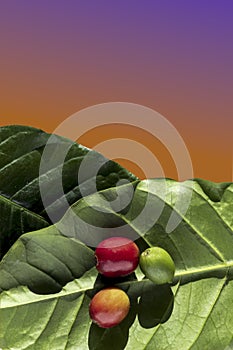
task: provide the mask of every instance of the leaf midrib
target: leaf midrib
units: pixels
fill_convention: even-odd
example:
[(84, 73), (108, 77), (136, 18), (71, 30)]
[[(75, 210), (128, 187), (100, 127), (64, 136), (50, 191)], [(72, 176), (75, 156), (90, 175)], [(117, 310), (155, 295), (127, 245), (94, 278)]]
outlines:
[[(190, 275), (190, 277), (196, 274), (207, 272), (212, 272), (217, 271), (226, 270), (226, 275), (222, 278), (226, 278), (229, 268), (233, 267), (233, 260), (231, 260), (227, 263), (219, 264), (211, 266), (199, 268), (193, 268), (189, 270), (181, 270), (175, 274), (172, 284), (176, 284), (182, 277)], [(93, 290), (93, 286), (89, 288), (85, 287), (78, 290), (65, 291), (66, 285), (61, 292), (53, 294), (42, 295), (44, 296), (38, 295), (40, 297), (36, 299), (30, 300), (28, 302), (16, 303), (4, 308), (9, 308), (21, 306), (47, 300), (50, 300), (67, 296), (76, 295), (74, 294), (84, 293), (89, 290)], [(141, 280), (134, 280), (122, 282), (117, 284), (117, 286), (124, 286), (136, 284), (147, 283), (151, 281), (146, 278)], [(9, 294), (11, 290), (16, 290), (21, 287), (17, 287), (7, 291), (3, 291), (2, 294)], [(36, 296), (36, 294), (29, 291), (31, 294)], [(98, 285), (95, 285), (95, 288), (98, 288)], [(28, 287), (22, 286), (26, 289)], [(210, 278), (215, 278), (211, 276)], [(76, 281), (78, 282), (78, 278)], [(73, 282), (68, 282), (71, 283)]]
[(182, 277), (186, 276), (190, 274), (191, 275), (206, 272), (210, 271), (208, 272), (220, 271), (225, 269), (227, 270), (232, 267), (233, 267), (233, 260), (229, 260), (228, 262), (220, 264), (215, 264), (217, 265), (210, 266), (203, 268), (192, 268), (188, 270), (180, 270), (180, 273), (175, 275), (176, 278)]

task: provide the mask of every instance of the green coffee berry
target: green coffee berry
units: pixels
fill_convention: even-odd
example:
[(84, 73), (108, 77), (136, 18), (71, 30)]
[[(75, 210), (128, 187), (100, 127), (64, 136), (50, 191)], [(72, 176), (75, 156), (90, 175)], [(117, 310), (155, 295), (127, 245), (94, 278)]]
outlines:
[(141, 254), (139, 263), (142, 271), (148, 279), (157, 284), (171, 283), (173, 279), (175, 271), (175, 266), (174, 262), (168, 252), (162, 248), (158, 247), (152, 247), (147, 249)]

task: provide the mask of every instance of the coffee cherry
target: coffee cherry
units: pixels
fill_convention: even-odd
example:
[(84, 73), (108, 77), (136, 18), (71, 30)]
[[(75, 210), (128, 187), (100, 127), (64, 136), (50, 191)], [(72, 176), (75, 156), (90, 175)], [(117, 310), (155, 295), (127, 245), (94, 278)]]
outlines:
[(123, 237), (111, 237), (100, 242), (96, 249), (95, 254), (97, 261), (96, 269), (102, 274), (107, 277), (118, 277), (125, 276), (133, 272), (136, 268), (139, 262), (139, 250), (136, 244), (131, 240), (127, 238)]
[(175, 265), (171, 257), (167, 251), (162, 248), (158, 247), (147, 248), (141, 255), (140, 258), (140, 267), (145, 276), (153, 282), (159, 284), (171, 283), (173, 279), (175, 271)]
[(105, 328), (110, 328), (119, 324), (127, 315), (129, 311), (130, 305), (129, 297), (127, 295), (124, 291), (118, 288), (113, 287), (109, 287), (98, 292), (93, 298), (90, 303), (89, 308), (89, 313), (92, 320), (95, 323), (100, 327)]

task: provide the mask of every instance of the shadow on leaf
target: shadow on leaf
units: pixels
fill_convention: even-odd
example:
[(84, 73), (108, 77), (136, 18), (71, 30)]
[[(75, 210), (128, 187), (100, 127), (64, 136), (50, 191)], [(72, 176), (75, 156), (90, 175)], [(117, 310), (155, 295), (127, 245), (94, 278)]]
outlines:
[(138, 310), (138, 319), (141, 326), (145, 328), (151, 328), (156, 326), (160, 323), (163, 323), (167, 321), (171, 315), (173, 309), (174, 303), (174, 296), (171, 289), (169, 285), (165, 284), (166, 285), (156, 285), (152, 283), (149, 283), (144, 286), (143, 292), (139, 301)]

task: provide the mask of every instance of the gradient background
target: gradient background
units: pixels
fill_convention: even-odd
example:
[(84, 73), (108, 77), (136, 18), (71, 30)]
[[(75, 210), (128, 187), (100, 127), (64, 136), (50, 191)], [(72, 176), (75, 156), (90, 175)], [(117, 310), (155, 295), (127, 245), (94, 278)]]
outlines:
[[(233, 77), (233, 1), (199, 0), (192, 1), (180, 0), (137, 1), (123, 0), (63, 1), (0, 0), (0, 125), (15, 124), (23, 124), (35, 126), (51, 132), (67, 117), (85, 107), (105, 102), (118, 101), (132, 102), (153, 108), (167, 118), (177, 129), (185, 141), (193, 162), (194, 176), (216, 181), (232, 181)], [(150, 135), (138, 129), (119, 125), (98, 128), (83, 135), (79, 141), (90, 147), (111, 137), (128, 137), (140, 142), (153, 151), (160, 162), (166, 177), (177, 177), (175, 165), (165, 147)], [(143, 176), (142, 171), (131, 162), (122, 161), (123, 165)]]

